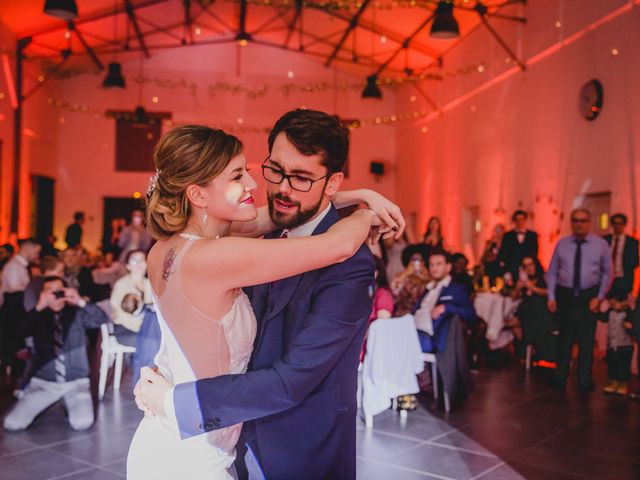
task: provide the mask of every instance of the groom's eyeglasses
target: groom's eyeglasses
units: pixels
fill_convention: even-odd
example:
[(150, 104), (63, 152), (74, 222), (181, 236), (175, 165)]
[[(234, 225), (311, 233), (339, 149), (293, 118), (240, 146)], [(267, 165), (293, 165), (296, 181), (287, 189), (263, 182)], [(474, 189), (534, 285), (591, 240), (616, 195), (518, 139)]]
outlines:
[(315, 182), (327, 178), (329, 174), (316, 179), (312, 179), (299, 175), (291, 175), (287, 174), (281, 170), (267, 165), (265, 163), (269, 161), (270, 157), (267, 157), (262, 165), (262, 170), (263, 178), (268, 182), (274, 184), (281, 184), (286, 179), (293, 190), (304, 192), (309, 192)]

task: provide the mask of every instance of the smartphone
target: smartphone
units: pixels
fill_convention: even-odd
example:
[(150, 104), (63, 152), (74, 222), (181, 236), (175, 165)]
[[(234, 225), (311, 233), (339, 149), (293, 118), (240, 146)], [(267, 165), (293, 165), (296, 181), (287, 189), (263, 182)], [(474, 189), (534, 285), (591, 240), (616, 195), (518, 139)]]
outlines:
[(65, 297), (65, 292), (62, 290), (58, 290), (53, 292), (56, 299), (60, 299)]

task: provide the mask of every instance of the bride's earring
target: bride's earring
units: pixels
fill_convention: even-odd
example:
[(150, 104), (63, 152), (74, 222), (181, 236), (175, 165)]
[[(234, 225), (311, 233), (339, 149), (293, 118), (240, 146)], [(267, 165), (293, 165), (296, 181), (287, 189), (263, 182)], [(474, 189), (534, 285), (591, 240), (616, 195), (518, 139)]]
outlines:
[(205, 209), (205, 212), (202, 219), (203, 225), (204, 226), (206, 226), (208, 218), (208, 214)]

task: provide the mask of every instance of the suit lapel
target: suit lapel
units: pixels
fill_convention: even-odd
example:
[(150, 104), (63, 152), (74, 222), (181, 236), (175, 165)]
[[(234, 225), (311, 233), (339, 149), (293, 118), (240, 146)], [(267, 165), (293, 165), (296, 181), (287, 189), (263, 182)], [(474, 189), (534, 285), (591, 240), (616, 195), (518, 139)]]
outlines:
[[(265, 323), (281, 313), (284, 308), (289, 304), (291, 299), (295, 293), (299, 283), (305, 274), (301, 274), (271, 283), (268, 295), (268, 305), (269, 305), (265, 319)], [(325, 217), (316, 228), (312, 234), (314, 236), (326, 232), (333, 224), (339, 220), (339, 216), (336, 209), (332, 207)]]

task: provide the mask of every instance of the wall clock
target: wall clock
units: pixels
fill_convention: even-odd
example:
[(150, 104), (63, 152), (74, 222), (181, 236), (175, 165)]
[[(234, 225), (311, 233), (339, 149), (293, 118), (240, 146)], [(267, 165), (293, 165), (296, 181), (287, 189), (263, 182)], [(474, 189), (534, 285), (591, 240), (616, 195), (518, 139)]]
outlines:
[(589, 121), (593, 121), (597, 118), (601, 111), (603, 103), (603, 87), (601, 82), (596, 79), (592, 79), (583, 85), (579, 93), (578, 102), (579, 112), (582, 117)]

